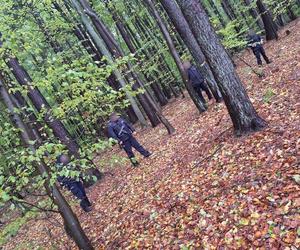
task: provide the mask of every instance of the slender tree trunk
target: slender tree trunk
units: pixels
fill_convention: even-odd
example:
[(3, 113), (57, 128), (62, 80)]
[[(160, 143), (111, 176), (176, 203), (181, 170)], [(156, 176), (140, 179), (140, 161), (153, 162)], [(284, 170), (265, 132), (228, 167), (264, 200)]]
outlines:
[[(131, 39), (130, 35), (127, 33), (125, 28), (122, 22), (115, 12), (112, 8), (109, 8), (109, 9), (112, 14), (112, 16), (120, 33), (128, 48), (131, 53), (136, 54), (136, 50)], [(145, 75), (145, 78), (148, 80), (153, 82), (151, 85), (152, 88), (161, 106), (165, 106), (168, 102), (167, 98), (164, 95), (158, 83), (153, 79), (149, 79), (149, 77)]]
[(297, 19), (297, 17), (291, 7), (292, 6), (287, 6), (287, 12), (288, 16), (290, 19), (292, 21)]
[(276, 24), (275, 24), (269, 11), (261, 0), (257, 0), (256, 3), (257, 7), (263, 21), (266, 35), (266, 40), (269, 40), (278, 39), (277, 28)]
[(217, 102), (221, 102), (222, 98), (216, 82), (209, 66), (206, 61), (206, 59), (198, 43), (189, 27), (189, 26), (178, 5), (174, 1), (164, 0), (160, 1), (171, 20), (176, 28), (177, 32), (178, 32), (190, 51), (197, 64), (197, 65), (201, 72), (207, 80), (210, 88)]
[(248, 8), (249, 8), (249, 12), (252, 17), (256, 20), (256, 23), (261, 30), (264, 29), (264, 25), (255, 7), (254, 7), (252, 2), (250, 1), (252, 0), (244, 0), (245, 3)]
[[(36, 165), (41, 176), (48, 176), (44, 185), (48, 195), (58, 207), (59, 211), (68, 230), (68, 234), (73, 238), (79, 248), (85, 250), (92, 250), (93, 248), (90, 241), (84, 232), (76, 216), (73, 212), (71, 208), (59, 190), (56, 184), (50, 187), (50, 174), (46, 165), (42, 160), (41, 162)], [(15, 113), (15, 107), (12, 101), (8, 92), (3, 84), (3, 80), (0, 74), (0, 90), (2, 98), (6, 105), (13, 118), (14, 123), (16, 127), (20, 129), (20, 134), (22, 139), (31, 150), (34, 154), (36, 148), (30, 143), (38, 138), (32, 136), (28, 131), (30, 130), (26, 124), (22, 120), (19, 114)]]
[[(76, 0), (72, 0), (72, 3), (75, 8), (79, 14), (81, 18), (82, 22), (93, 39), (98, 50), (102, 52), (100, 53), (105, 56), (109, 64), (113, 64), (113, 60), (111, 55), (110, 53), (104, 44), (103, 40), (102, 39), (97, 33), (91, 25), (91, 24), (86, 16), (82, 11), (79, 5)], [(142, 126), (147, 126), (147, 123), (144, 117), (139, 108), (136, 104), (134, 99), (131, 94), (127, 91), (126, 90), (126, 95), (132, 106)], [(126, 86), (126, 83), (123, 78), (121, 72), (117, 69), (115, 69), (114, 72), (115, 77), (123, 88), (124, 87)]]
[(246, 134), (250, 132), (259, 130), (266, 126), (265, 120), (261, 119), (255, 110), (247, 94), (245, 89), (240, 80), (228, 55), (211, 24), (201, 4), (196, 0), (177, 0), (189, 24), (191, 29), (207, 59), (220, 89), (233, 124), (235, 132), (238, 135)]
[(149, 9), (157, 23), (166, 41), (169, 48), (170, 53), (171, 53), (179, 71), (183, 81), (194, 103), (200, 112), (202, 112), (206, 111), (206, 108), (204, 104), (200, 101), (191, 84), (188, 79), (187, 73), (184, 68), (180, 58), (168, 31), (160, 16), (151, 0), (144, 0), (144, 1), (146, 5)]
[(226, 27), (226, 23), (220, 12), (217, 7), (214, 1), (212, 0), (208, 0), (208, 2), (214, 13), (218, 18), (222, 26), (222, 27)]
[[(62, 143), (66, 145), (70, 153), (78, 157), (79, 155), (78, 151), (79, 147), (77, 143), (71, 136), (64, 126), (62, 122), (52, 116), (50, 107), (46, 100), (38, 89), (31, 86), (32, 81), (26, 70), (21, 66), (17, 59), (17, 58), (9, 56), (5, 53), (5, 61), (7, 65), (19, 83), (21, 85), (27, 87), (28, 92), (28, 96), (31, 101), (35, 107), (39, 112), (46, 108), (46, 111), (44, 117), (46, 123), (52, 130), (54, 134)], [(2, 45), (0, 42), (0, 48)]]
[[(122, 57), (124, 56), (116, 41), (113, 36), (108, 29), (107, 29), (98, 16), (90, 6), (88, 2), (84, 0), (79, 0), (82, 6), (84, 11), (91, 19), (93, 24), (103, 40), (105, 44), (108, 48), (111, 54), (116, 58)], [(138, 98), (150, 121), (153, 127), (157, 126), (160, 122), (160, 121), (151, 108), (147, 100), (151, 98), (145, 98), (145, 96), (149, 94), (146, 92), (143, 94), (138, 94)], [(132, 69), (131, 63), (127, 63), (128, 68), (130, 72), (130, 75), (136, 83), (133, 86), (134, 90), (136, 90), (140, 87), (143, 88), (144, 86), (142, 82), (141, 82), (139, 78)], [(78, 4), (76, 1), (72, 0), (73, 3)], [(81, 8), (78, 5), (78, 10), (80, 11)]]

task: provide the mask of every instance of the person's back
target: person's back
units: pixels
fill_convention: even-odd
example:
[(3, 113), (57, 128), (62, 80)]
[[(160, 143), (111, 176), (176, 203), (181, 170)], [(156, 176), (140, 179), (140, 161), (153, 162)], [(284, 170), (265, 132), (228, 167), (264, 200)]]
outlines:
[(152, 154), (140, 145), (133, 135), (134, 131), (135, 131), (132, 125), (121, 118), (115, 113), (110, 114), (110, 119), (108, 125), (108, 132), (110, 137), (118, 141), (119, 145), (124, 149), (133, 165), (137, 167), (138, 163), (132, 150), (132, 146), (134, 148), (145, 157), (148, 157)]
[(111, 137), (118, 141), (124, 141), (128, 139), (132, 134), (134, 131), (133, 127), (128, 123), (124, 120), (122, 118), (118, 117), (118, 119), (114, 120), (110, 120), (108, 126), (108, 130), (110, 137)]
[(194, 65), (190, 65), (192, 66), (187, 70), (189, 79), (194, 87), (197, 86), (198, 86), (203, 84), (205, 80), (201, 73), (200, 73)]

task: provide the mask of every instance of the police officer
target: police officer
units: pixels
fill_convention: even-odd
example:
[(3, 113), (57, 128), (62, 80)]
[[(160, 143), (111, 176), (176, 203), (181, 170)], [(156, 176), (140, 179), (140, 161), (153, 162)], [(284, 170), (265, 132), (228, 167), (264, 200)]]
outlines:
[(124, 149), (128, 156), (133, 166), (138, 166), (139, 164), (134, 155), (132, 148), (134, 148), (141, 154), (145, 157), (148, 157), (152, 154), (139, 144), (139, 142), (134, 138), (133, 134), (135, 130), (132, 125), (127, 122), (121, 118), (115, 113), (110, 114), (110, 120), (108, 124), (108, 132), (110, 137), (118, 141), (119, 145)]
[(198, 95), (200, 100), (205, 104), (206, 104), (206, 100), (204, 98), (202, 94), (202, 90), (203, 92), (204, 90), (207, 95), (209, 100), (213, 99), (212, 98), (212, 95), (205, 81), (205, 79), (201, 73), (197, 70), (197, 68), (188, 61), (185, 61), (184, 63), (184, 67), (187, 72), (189, 80), (191, 83), (195, 91)]
[[(68, 189), (76, 198), (80, 200), (80, 205), (82, 209), (86, 212), (90, 212), (92, 210), (90, 201), (89, 200), (87, 196), (82, 182), (74, 179), (70, 177), (60, 176), (57, 179), (61, 186), (62, 186)], [(60, 168), (69, 164), (70, 163), (70, 159), (68, 155), (63, 154), (58, 157), (57, 164), (59, 169)]]
[(268, 65), (269, 64), (272, 63), (271, 62), (267, 56), (263, 47), (263, 39), (257, 34), (253, 31), (251, 31), (253, 30), (249, 31), (247, 41), (248, 39), (248, 47), (251, 48), (257, 60), (258, 65), (262, 65), (261, 54)]

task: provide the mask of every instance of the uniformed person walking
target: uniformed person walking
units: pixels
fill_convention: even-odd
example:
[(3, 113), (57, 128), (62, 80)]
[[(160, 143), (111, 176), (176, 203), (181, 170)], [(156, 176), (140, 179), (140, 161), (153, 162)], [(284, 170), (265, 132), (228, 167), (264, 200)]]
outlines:
[(257, 34), (253, 31), (249, 31), (247, 40), (248, 42), (248, 47), (252, 49), (253, 53), (255, 56), (257, 60), (257, 64), (260, 65), (262, 65), (261, 55), (263, 57), (267, 64), (270, 64), (271, 62), (267, 56), (263, 47), (263, 41), (262, 37)]
[(204, 98), (202, 94), (202, 91), (205, 91), (206, 94), (209, 100), (210, 100), (213, 98), (205, 79), (203, 75), (199, 72), (197, 68), (188, 61), (185, 61), (183, 65), (184, 65), (184, 67), (187, 72), (189, 80), (191, 83), (195, 91), (198, 95), (200, 100), (205, 104), (206, 104), (206, 100)]
[[(68, 189), (76, 198), (80, 200), (80, 206), (85, 212), (89, 212), (92, 210), (90, 201), (89, 200), (87, 196), (82, 182), (72, 178), (71, 177), (59, 176), (57, 179), (61, 186), (62, 186)], [(70, 159), (68, 155), (63, 154), (58, 157), (57, 164), (58, 169), (59, 168), (63, 168), (61, 167), (66, 166), (70, 163)]]
[(138, 166), (139, 164), (134, 155), (132, 148), (134, 148), (141, 154), (145, 157), (148, 157), (152, 154), (141, 145), (139, 143), (135, 138), (133, 135), (135, 130), (132, 125), (124, 120), (118, 115), (116, 113), (112, 113), (110, 116), (110, 120), (108, 124), (108, 129), (109, 137), (110, 137), (118, 141), (119, 145), (124, 149), (128, 156), (133, 166)]

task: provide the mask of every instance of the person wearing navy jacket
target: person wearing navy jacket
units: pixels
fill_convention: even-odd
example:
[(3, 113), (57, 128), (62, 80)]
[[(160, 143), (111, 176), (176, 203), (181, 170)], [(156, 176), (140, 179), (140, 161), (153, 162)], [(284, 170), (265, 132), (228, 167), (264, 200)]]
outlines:
[(195, 91), (198, 95), (200, 100), (205, 104), (206, 104), (206, 100), (204, 98), (202, 94), (202, 91), (205, 91), (209, 100), (213, 99), (212, 98), (212, 95), (207, 85), (204, 77), (196, 67), (197, 66), (192, 65), (189, 61), (185, 61), (183, 65), (184, 65), (184, 67), (187, 72), (189, 80), (191, 83)]
[(152, 154), (144, 148), (135, 138), (133, 135), (135, 131), (135, 130), (132, 125), (121, 118), (115, 113), (110, 114), (110, 120), (108, 124), (108, 131), (109, 137), (110, 137), (118, 141), (119, 145), (124, 149), (128, 156), (133, 166), (138, 166), (139, 164), (134, 155), (132, 148), (134, 148), (141, 154), (145, 157), (148, 157)]
[[(85, 212), (89, 212), (93, 209), (91, 207), (92, 205), (89, 200), (87, 196), (82, 182), (73, 178), (64, 176), (58, 176), (57, 179), (61, 186), (64, 187), (72, 193), (76, 198), (80, 200), (80, 206)], [(57, 162), (57, 166), (58, 170), (62, 168), (63, 166), (67, 166), (70, 162), (70, 158), (67, 154), (63, 154), (58, 157)]]
[(254, 31), (250, 30), (248, 34), (247, 43), (248, 41), (248, 47), (252, 49), (253, 53), (255, 56), (257, 60), (257, 64), (260, 65), (262, 65), (261, 54), (268, 65), (271, 62), (267, 56), (263, 47), (263, 39), (257, 34)]

